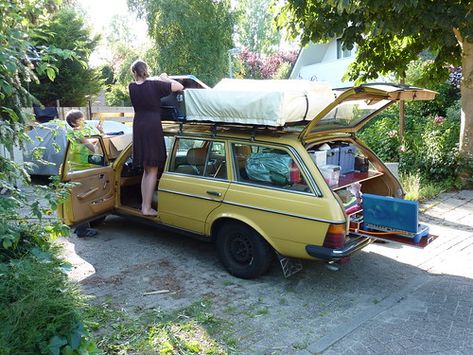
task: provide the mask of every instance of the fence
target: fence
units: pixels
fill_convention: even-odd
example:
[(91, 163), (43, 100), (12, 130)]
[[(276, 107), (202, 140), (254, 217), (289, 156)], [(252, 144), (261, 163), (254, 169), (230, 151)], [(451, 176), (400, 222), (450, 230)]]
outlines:
[[(92, 105), (85, 107), (57, 107), (59, 117), (57, 118), (64, 120), (66, 115), (68, 111), (73, 110), (79, 110), (83, 112), (86, 119), (90, 120), (91, 119), (108, 120), (125, 123), (133, 121), (134, 113), (133, 107), (119, 107), (97, 106)], [(32, 114), (34, 110), (31, 108), (26, 108), (25, 111)]]

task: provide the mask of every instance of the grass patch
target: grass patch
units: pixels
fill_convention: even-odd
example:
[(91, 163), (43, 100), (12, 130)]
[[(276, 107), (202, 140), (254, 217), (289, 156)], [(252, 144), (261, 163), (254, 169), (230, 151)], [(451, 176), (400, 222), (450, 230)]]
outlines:
[(60, 271), (61, 264), (52, 254), (44, 253), (38, 258), (30, 255), (19, 259), (14, 259), (7, 263), (0, 264), (0, 306), (0, 354), (27, 354), (46, 353), (59, 354), (59, 352), (87, 351), (91, 353), (96, 352), (95, 344), (89, 340), (88, 334), (81, 322), (82, 310), (87, 307), (86, 301), (77, 288), (68, 281), (66, 275)]
[(143, 311), (135, 316), (118, 309), (109, 303), (93, 306), (90, 310), (88, 320), (95, 325), (97, 344), (104, 353), (113, 354), (141, 353), (178, 354), (226, 354), (235, 352), (236, 341), (226, 335), (229, 325), (222, 320), (216, 318), (211, 311), (211, 302), (206, 298), (174, 312), (166, 313), (158, 309)]
[(419, 174), (400, 174), (400, 181), (404, 189), (405, 193), (405, 200), (420, 201), (436, 198), (440, 193), (456, 188), (454, 182), (448, 180), (448, 181), (442, 183), (438, 183), (427, 181), (422, 180)]

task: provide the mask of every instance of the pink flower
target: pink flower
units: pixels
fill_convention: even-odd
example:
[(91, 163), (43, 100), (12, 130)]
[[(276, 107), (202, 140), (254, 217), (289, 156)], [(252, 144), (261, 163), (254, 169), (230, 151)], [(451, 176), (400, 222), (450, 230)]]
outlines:
[(442, 116), (436, 116), (434, 119), (434, 123), (436, 124), (440, 124), (444, 122), (445, 120), (446, 119)]

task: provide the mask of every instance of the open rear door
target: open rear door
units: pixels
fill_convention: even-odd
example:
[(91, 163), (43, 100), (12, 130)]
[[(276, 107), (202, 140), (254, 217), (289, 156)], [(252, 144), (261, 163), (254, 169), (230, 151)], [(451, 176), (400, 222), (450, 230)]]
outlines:
[(339, 131), (346, 132), (356, 132), (366, 124), (374, 117), (392, 104), (400, 100), (408, 101), (417, 100), (431, 100), (435, 98), (436, 92), (425, 89), (403, 85), (386, 84), (365, 84), (364, 85), (347, 89), (338, 89), (333, 91), (337, 94), (337, 98), (317, 115), (305, 128), (301, 133), (299, 137), (303, 142), (308, 141), (312, 136), (322, 133), (335, 132)]
[(77, 224), (93, 219), (109, 212), (114, 208), (115, 196), (115, 176), (114, 171), (105, 153), (104, 144), (100, 136), (95, 136), (86, 140), (95, 146), (94, 152), (84, 143), (69, 141), (66, 148), (66, 152), (61, 171), (61, 182), (67, 182), (74, 183), (69, 196), (66, 200), (63, 205), (59, 207), (58, 213), (65, 223), (69, 225)]

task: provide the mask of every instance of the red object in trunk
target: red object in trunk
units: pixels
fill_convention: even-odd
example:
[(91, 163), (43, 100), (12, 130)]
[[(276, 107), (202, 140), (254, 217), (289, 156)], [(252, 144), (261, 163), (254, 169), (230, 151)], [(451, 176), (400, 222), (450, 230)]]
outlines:
[(300, 171), (298, 167), (294, 161), (291, 163), (290, 172), (290, 182), (294, 184), (296, 184), (301, 182), (301, 176)]

